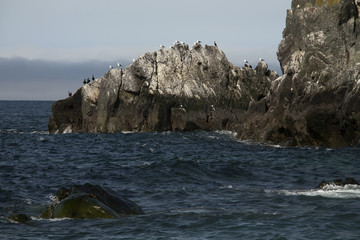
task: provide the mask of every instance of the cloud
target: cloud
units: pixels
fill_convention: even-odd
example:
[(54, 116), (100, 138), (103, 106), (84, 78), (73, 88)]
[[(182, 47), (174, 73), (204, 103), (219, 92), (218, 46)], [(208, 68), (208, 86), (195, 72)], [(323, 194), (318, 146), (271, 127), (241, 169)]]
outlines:
[[(96, 61), (76, 62), (47, 61), (41, 60), (30, 60), (22, 58), (14, 58), (8, 59), (4, 58), (0, 58), (0, 82), (1, 86), (0, 91), (0, 100), (55, 100), (63, 98), (67, 96), (67, 91), (75, 92), (82, 84), (83, 79), (89, 77), (90, 79), (93, 73), (97, 78), (102, 76), (108, 71), (108, 67), (110, 64), (115, 65), (115, 62)], [(123, 65), (130, 64), (124, 61)]]
[[(79, 62), (39, 60), (33, 60), (22, 58), (0, 58), (0, 100), (57, 100), (67, 97), (67, 91), (74, 92), (81, 87), (84, 78), (89, 78), (93, 75), (97, 78), (102, 77), (108, 70), (109, 65), (117, 66), (115, 61), (107, 61), (95, 60)], [(270, 69), (280, 72), (280, 67), (275, 54), (271, 49), (240, 49), (226, 49), (224, 50), (229, 60), (239, 67), (243, 67), (243, 59), (247, 58), (253, 66), (256, 66), (259, 58), (260, 57), (264, 58), (269, 65)], [(119, 60), (123, 66), (131, 65), (129, 60)]]

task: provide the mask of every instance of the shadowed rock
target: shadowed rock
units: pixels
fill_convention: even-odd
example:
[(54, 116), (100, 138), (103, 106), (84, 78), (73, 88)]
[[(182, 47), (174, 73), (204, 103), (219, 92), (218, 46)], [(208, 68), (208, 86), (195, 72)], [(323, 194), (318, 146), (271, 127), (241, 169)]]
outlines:
[[(283, 32), (283, 39), (280, 44), (277, 55), (284, 75), (272, 83), (269, 93), (264, 99), (265, 103), (253, 104), (245, 122), (238, 130), (238, 136), (244, 139), (251, 139), (262, 142), (273, 142), (285, 145), (318, 145), (334, 147), (352, 146), (360, 144), (360, 31), (359, 6), (352, 0), (314, 1), (293, 0), (291, 9), (287, 11), (286, 27)], [(264, 113), (264, 105), (268, 108)]]
[(14, 221), (20, 223), (25, 223), (31, 220), (31, 218), (25, 214), (12, 214), (8, 219), (12, 221)]
[(338, 179), (328, 182), (324, 181), (319, 184), (316, 188), (318, 189), (322, 189), (327, 186), (339, 186), (352, 185), (359, 185), (359, 182), (352, 178), (347, 178), (343, 179)]
[(60, 188), (56, 194), (57, 200), (47, 208), (45, 212), (40, 216), (43, 218), (72, 218), (81, 219), (104, 218), (116, 218), (131, 215), (135, 215), (144, 214), (140, 207), (133, 202), (126, 198), (122, 197), (111, 191), (105, 190), (98, 186), (90, 184), (85, 184), (83, 185), (77, 185), (73, 186), (69, 189), (64, 188)]

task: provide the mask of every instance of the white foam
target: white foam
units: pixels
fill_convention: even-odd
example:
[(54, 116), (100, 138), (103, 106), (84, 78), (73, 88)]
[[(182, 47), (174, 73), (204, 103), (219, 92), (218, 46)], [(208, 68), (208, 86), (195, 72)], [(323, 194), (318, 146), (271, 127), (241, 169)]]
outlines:
[(237, 136), (237, 132), (224, 130), (219, 130), (221, 131), (214, 131), (217, 133), (225, 135), (236, 138)]
[(349, 185), (351, 184), (343, 186), (329, 185), (328, 185), (322, 189), (300, 190), (280, 190), (279, 193), (282, 194), (289, 196), (304, 196), (315, 197), (336, 198), (345, 199), (356, 198), (360, 198), (360, 186), (358, 185)]

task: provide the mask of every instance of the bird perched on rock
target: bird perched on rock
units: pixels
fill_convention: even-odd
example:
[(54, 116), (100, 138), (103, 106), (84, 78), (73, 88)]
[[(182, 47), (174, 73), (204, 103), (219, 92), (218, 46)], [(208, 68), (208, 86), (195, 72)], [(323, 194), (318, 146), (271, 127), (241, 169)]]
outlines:
[(264, 62), (265, 60), (263, 58), (259, 58), (259, 61)]
[(87, 78), (87, 79), (86, 83), (90, 83), (90, 78)]
[(92, 75), (92, 81), (96, 80), (95, 79), (94, 75)]
[(166, 47), (164, 45), (160, 45), (160, 48), (163, 49)]
[(111, 65), (108, 67), (111, 69), (113, 69), (113, 66)]
[(85, 78), (84, 77), (83, 84), (85, 85), (87, 83)]
[(72, 96), (72, 92), (68, 91), (68, 96), (71, 97)]
[(119, 63), (117, 63), (118, 68), (120, 68), (122, 65)]
[(245, 67), (249, 67), (249, 63), (248, 60), (245, 59), (244, 61), (244, 65)]
[(215, 40), (214, 42), (214, 46), (217, 47), (217, 44)]

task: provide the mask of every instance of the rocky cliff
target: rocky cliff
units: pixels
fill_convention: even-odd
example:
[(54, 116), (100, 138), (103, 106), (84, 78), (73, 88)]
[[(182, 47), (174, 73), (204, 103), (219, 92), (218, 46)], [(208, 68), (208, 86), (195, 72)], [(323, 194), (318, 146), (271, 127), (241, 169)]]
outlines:
[(333, 147), (351, 146), (359, 144), (360, 134), (360, 38), (359, 2), (352, 0), (316, 0), (311, 1), (293, 0), (291, 9), (287, 11), (286, 27), (283, 33), (283, 39), (279, 46), (278, 56), (284, 75), (272, 83), (268, 94), (264, 100), (269, 107), (266, 114), (249, 113), (247, 119), (239, 131), (242, 138), (252, 138), (257, 141), (270, 141), (290, 145), (321, 145)]
[(293, 0), (291, 9), (287, 11), (286, 27), (283, 33), (283, 39), (279, 46), (278, 57), (284, 75), (278, 78), (276, 73), (267, 69), (266, 63), (261, 61), (254, 70), (248, 67), (239, 68), (229, 62), (222, 51), (215, 46), (203, 46), (198, 42), (190, 49), (187, 44), (176, 43), (171, 48), (145, 54), (124, 70), (112, 69), (101, 78), (82, 87), (71, 97), (53, 104), (53, 114), (49, 122), (50, 133), (64, 132), (168, 131), (215, 130), (225, 129), (238, 132), (239, 138), (265, 142), (272, 142), (287, 145), (320, 145), (334, 147), (358, 145), (360, 141), (360, 44), (358, 37), (360, 31), (359, 8), (359, 0)]
[(265, 97), (269, 90), (271, 82), (278, 77), (277, 73), (269, 70), (267, 64), (261, 61), (255, 69), (249, 67), (239, 68), (229, 62), (223, 52), (216, 46), (203, 46), (199, 43), (195, 43), (191, 50), (187, 44), (177, 42), (171, 48), (145, 54), (124, 69), (119, 68), (108, 71), (103, 77), (83, 86), (72, 96), (66, 99), (55, 102), (52, 107), (53, 114), (49, 122), (49, 133), (80, 132), (154, 131), (181, 131), (235, 129), (235, 126), (243, 121), (246, 115), (245, 113), (251, 101), (257, 101)]

